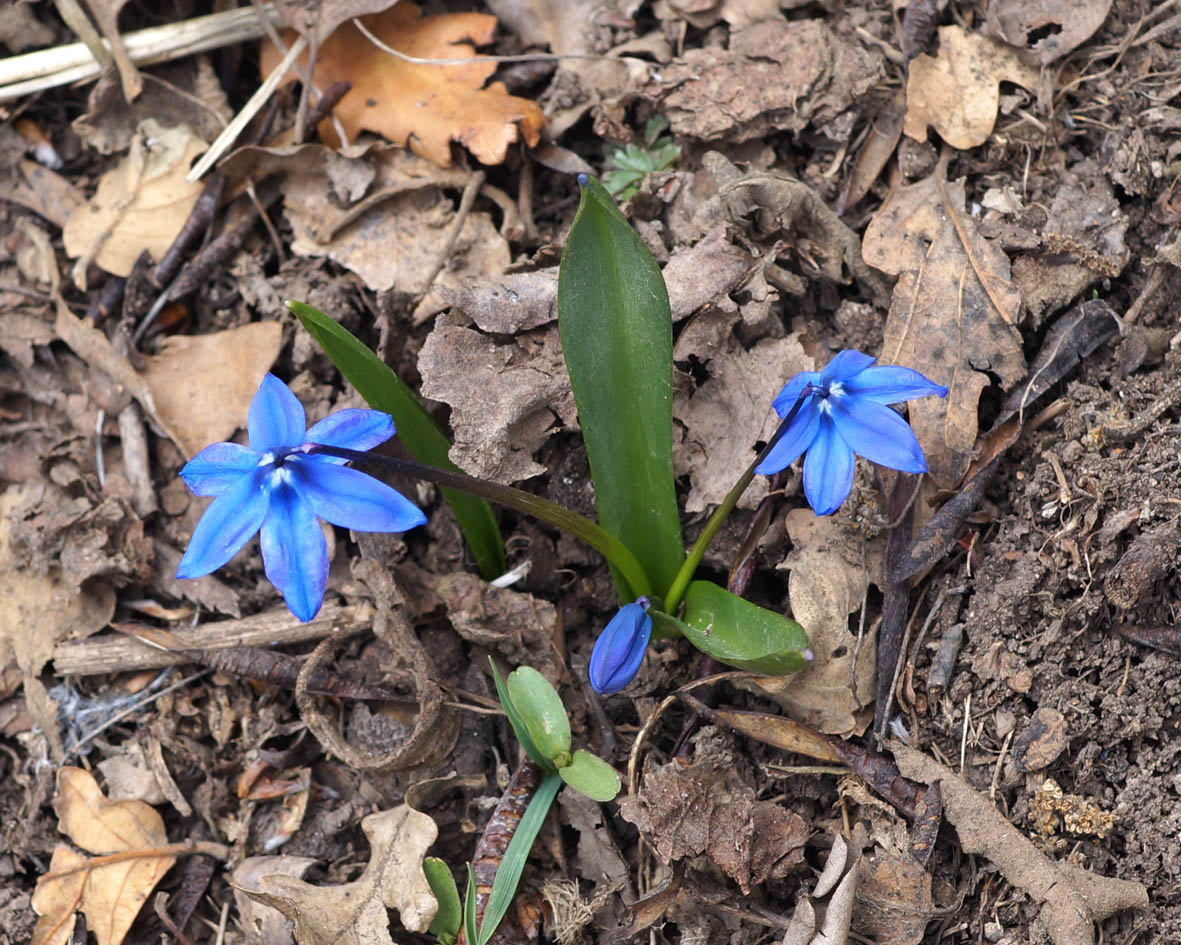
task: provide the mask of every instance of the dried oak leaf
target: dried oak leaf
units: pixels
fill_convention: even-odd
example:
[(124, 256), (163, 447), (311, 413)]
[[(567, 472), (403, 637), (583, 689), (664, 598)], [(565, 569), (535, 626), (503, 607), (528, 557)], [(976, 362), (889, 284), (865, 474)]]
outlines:
[(439, 316), (420, 353), (418, 362), (423, 396), (449, 404), (454, 441), (449, 458), (469, 474), (509, 484), (544, 473), (546, 468), (535, 462), (531, 455), (559, 426), (576, 427), (576, 412), (555, 326), (519, 335), (511, 342), (500, 344), (479, 332), (459, 326), (449, 316)]
[(983, 144), (992, 132), (998, 110), (1001, 81), (1010, 81), (1029, 89), (1037, 89), (1038, 71), (1022, 62), (1015, 50), (989, 37), (966, 33), (959, 25), (939, 28), (940, 45), (936, 57), (920, 54), (910, 63), (907, 81), (907, 102), (904, 133), (915, 140), (927, 140), (927, 126), (932, 125), (949, 145), (964, 150)]
[(1043, 66), (1063, 57), (1092, 36), (1105, 20), (1112, 6), (1112, 0), (989, 0), (986, 27), (991, 34), (1022, 50), (1023, 58)]
[(258, 876), (255, 888), (242, 888), (249, 897), (277, 909), (294, 923), (298, 945), (393, 945), (387, 909), (396, 909), (405, 930), (425, 933), (438, 907), (422, 871), (422, 860), (439, 833), (433, 819), (402, 804), (396, 808), (369, 815), (360, 822), (371, 846), (370, 860), (361, 876), (352, 882), (333, 886), (314, 886), (294, 876), (281, 873)]
[(806, 669), (789, 677), (768, 678), (757, 681), (792, 716), (827, 734), (847, 735), (857, 728), (856, 711), (873, 700), (876, 651), (875, 635), (869, 634), (858, 651), (856, 636), (849, 630), (849, 616), (860, 608), (870, 581), (880, 583), (881, 544), (865, 545), (862, 539), (853, 552), (849, 538), (835, 519), (814, 516), (808, 508), (789, 511), (785, 524), (794, 549), (780, 567), (791, 569), (789, 587), (793, 618), (807, 630), (815, 658)]
[[(157, 261), (174, 241), (202, 190), (202, 183), (185, 180), (192, 160), (208, 147), (187, 125), (165, 127), (148, 118), (132, 142), (128, 155), (101, 178), (92, 201), (72, 213), (63, 230), (63, 240), (67, 253), (85, 263), (91, 261), (116, 276), (128, 277), (137, 258), (146, 248)], [(84, 272), (74, 280), (85, 289)]]
[(620, 801), (620, 814), (637, 826), (662, 859), (669, 861), (706, 854), (748, 893), (752, 885), (784, 876), (803, 859), (803, 847), (810, 830), (801, 816), (775, 803), (756, 799), (753, 789), (736, 777), (732, 758), (701, 744), (706, 740), (699, 736), (696, 760), (688, 766), (676, 760), (665, 765), (648, 765), (638, 796), (629, 796)]
[[(352, 24), (346, 22), (320, 45), (315, 66), (315, 80), (323, 86), (346, 80), (353, 86), (333, 111), (351, 139), (364, 130), (374, 131), (443, 167), (451, 164), (450, 142), (458, 141), (485, 165), (502, 163), (509, 145), (522, 137), (530, 146), (536, 145), (544, 119), (537, 103), (509, 95), (500, 81), (483, 86), (496, 69), (495, 63), (481, 61), (458, 65), (416, 65), (405, 62), (378, 48)], [(488, 14), (460, 13), (423, 17), (417, 4), (405, 0), (382, 12), (361, 18), (366, 28), (385, 44), (417, 58), (466, 58), (475, 55), (474, 45), (491, 43), (497, 20)], [(260, 67), (267, 76), (282, 57), (270, 42), (263, 45)], [(336, 138), (328, 119), (319, 128), (324, 141)]]
[[(175, 862), (175, 856), (143, 856), (95, 866), (57, 878), (42, 879), (34, 893), (31, 903), (40, 916), (32, 938), (33, 945), (63, 945), (71, 937), (74, 911), (82, 911), (99, 945), (120, 945), (150, 892)], [(58, 771), (58, 791), (53, 804), (59, 818), (59, 827), (77, 846), (100, 856), (136, 850), (148, 851), (168, 844), (162, 817), (148, 804), (132, 800), (109, 802), (89, 772), (66, 766)], [(87, 860), (67, 846), (59, 845), (55, 850), (48, 874), (85, 865)]]
[(949, 388), (948, 396), (909, 403), (910, 421), (924, 450), (933, 480), (943, 488), (957, 488), (970, 463), (977, 434), (977, 405), (981, 393), (990, 383), (988, 374), (995, 374), (1006, 391), (1026, 374), (1021, 337), (1015, 326), (1023, 304), (1021, 294), (1010, 278), (1010, 260), (996, 243), (983, 238), (965, 212), (964, 181), (944, 181), (942, 161), (930, 178), (894, 190), (867, 228), (862, 246), (866, 263), (898, 276), (886, 325), (881, 362), (909, 366)]
[(247, 857), (235, 867), (230, 877), (241, 926), (249, 940), (260, 945), (294, 945), (294, 927), (292, 921), (273, 907), (252, 898), (247, 890), (256, 889), (264, 877), (282, 874), (301, 879), (317, 861), (312, 858), (288, 855)]
[(711, 140), (723, 137), (734, 143), (764, 136), (772, 130), (800, 131), (812, 122), (824, 123), (836, 117), (883, 77), (881, 56), (845, 41), (819, 19), (763, 22), (731, 30), (728, 49), (691, 49), (660, 71), (660, 84), (649, 92), (663, 100), (660, 107), (676, 134)]

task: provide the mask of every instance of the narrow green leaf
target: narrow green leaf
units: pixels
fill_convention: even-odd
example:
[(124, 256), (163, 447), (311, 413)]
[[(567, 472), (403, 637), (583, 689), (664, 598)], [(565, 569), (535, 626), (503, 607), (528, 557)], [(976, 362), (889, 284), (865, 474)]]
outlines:
[(489, 656), (493, 676), (499, 699), (514, 733), (527, 756), (531, 760), (547, 772), (553, 772), (555, 767), (551, 760), (544, 755), (533, 740), (529, 730), (505, 682), (501, 676), (494, 660)]
[(596, 801), (605, 802), (613, 800), (618, 794), (621, 788), (621, 781), (617, 772), (607, 762), (582, 749), (575, 751), (570, 765), (560, 768), (558, 774), (565, 783), (575, 790)]
[[(560, 335), (593, 477), (600, 523), (636, 554), (659, 596), (664, 596), (685, 557), (672, 468), (672, 327), (667, 291), (656, 261), (599, 182), (590, 179), (582, 189), (581, 201), (561, 260), (558, 293)], [(630, 601), (637, 594), (616, 571), (615, 578), (621, 597)]]
[(478, 942), (476, 921), (477, 893), (474, 874), (471, 864), (467, 864), (468, 878), (463, 907), (464, 928), (466, 942), (470, 945)]
[(507, 680), (507, 688), (516, 710), (540, 754), (559, 768), (570, 761), (571, 729), (564, 705), (555, 689), (541, 673), (529, 666), (522, 666), (510, 674)]
[[(451, 442), (410, 389), (365, 345), (333, 319), (308, 304), (292, 300), (285, 303), (370, 406), (393, 416), (399, 436), (416, 458), (425, 463), (458, 472), (458, 468), (448, 457)], [(441, 491), (469, 545), (481, 574), (488, 580), (503, 573), (507, 567), (502, 539), (491, 508), (485, 501), (442, 486)]]
[[(685, 595), (683, 621), (678, 621), (684, 634), (695, 647), (727, 665), (769, 675), (780, 675), (798, 671), (807, 666), (810, 657), (809, 642), (803, 627), (790, 619), (754, 604), (711, 582), (698, 580), (691, 582)], [(672, 620), (666, 615), (661, 615), (661, 620)]]
[(495, 932), (512, 902), (523, 870), (534, 841), (542, 826), (555, 797), (562, 784), (561, 778), (554, 774), (548, 774), (542, 781), (519, 823), (496, 873), (479, 931), (479, 938), (473, 940), (478, 945), (485, 945)]
[(426, 857), (423, 861), (423, 868), (425, 876), (438, 904), (438, 910), (428, 929), (429, 933), (435, 936), (441, 945), (455, 945), (462, 922), (462, 909), (457, 886), (449, 867), (442, 859), (435, 857)]

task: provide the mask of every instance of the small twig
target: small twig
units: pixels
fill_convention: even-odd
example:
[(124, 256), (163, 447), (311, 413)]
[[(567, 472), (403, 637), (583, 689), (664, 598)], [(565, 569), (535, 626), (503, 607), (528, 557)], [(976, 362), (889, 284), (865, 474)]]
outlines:
[(1181, 380), (1174, 380), (1169, 383), (1158, 397), (1129, 424), (1117, 426), (1104, 424), (1101, 429), (1104, 437), (1114, 441), (1124, 441), (1134, 438), (1154, 424), (1164, 413), (1181, 404)]
[(450, 257), (479, 191), (485, 180), (486, 174), (482, 169), (472, 173), (464, 190), (450, 231), (446, 241), (424, 281), (420, 295), (425, 296), (430, 290), (434, 282)]
[(37, 881), (38, 885), (61, 879), (69, 876), (122, 862), (139, 859), (174, 857), (191, 854), (205, 855), (222, 860), (228, 859), (231, 850), (226, 845), (209, 841), (189, 841), (157, 847), (121, 851), (110, 854), (92, 857), (72, 867), (43, 874)]

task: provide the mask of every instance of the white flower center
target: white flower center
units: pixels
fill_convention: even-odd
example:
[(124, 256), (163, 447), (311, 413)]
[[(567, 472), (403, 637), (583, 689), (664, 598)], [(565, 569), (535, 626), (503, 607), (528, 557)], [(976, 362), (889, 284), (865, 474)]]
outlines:
[(292, 477), (291, 470), (285, 466), (279, 466), (272, 471), (269, 477), (269, 485), (272, 489), (277, 488), (282, 485), (289, 485), (292, 481)]

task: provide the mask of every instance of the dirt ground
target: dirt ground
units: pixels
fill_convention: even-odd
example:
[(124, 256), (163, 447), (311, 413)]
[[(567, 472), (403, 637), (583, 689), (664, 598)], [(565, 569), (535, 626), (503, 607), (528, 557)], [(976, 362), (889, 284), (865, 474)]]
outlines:
[[(408, 892), (427, 846), (459, 878), (517, 760), (485, 666), (532, 664), (559, 687), (576, 737), (622, 773), (625, 793), (602, 806), (565, 791), (537, 842), (503, 942), (1151, 943), (1181, 941), (1181, 693), (1177, 565), (1181, 539), (1181, 6), (1137, 0), (955, 4), (718, 0), (426, 3), (423, 16), (404, 0), (376, 32), (424, 57), (448, 57), (467, 36), (500, 57), (545, 49), (576, 59), (486, 64), (438, 88), (365, 58), (373, 47), (315, 42), (320, 89), (346, 77), (355, 88), (319, 130), (297, 85), (284, 85), (220, 164), (221, 191), (183, 177), (282, 56), (254, 39), (139, 71), (142, 93), (126, 104), (135, 68), (0, 101), (0, 563), (0, 943), (67, 942), (79, 909), (78, 942), (429, 942)], [(511, 588), (483, 582), (437, 489), (408, 479), (391, 482), (428, 511), (428, 525), (396, 538), (326, 528), (333, 559), (325, 610), (301, 625), (264, 577), (257, 541), (211, 577), (178, 582), (175, 566), (205, 506), (176, 477), (188, 455), (240, 433), (257, 382), (268, 369), (289, 383), (313, 419), (363, 402), (281, 303), (296, 298), (322, 309), (380, 353), (452, 432), (451, 458), (468, 473), (526, 489), (593, 517), (595, 499), (555, 327), (556, 268), (585, 171), (630, 188), (624, 210), (665, 271), (675, 325), (674, 463), (688, 541), (775, 428), (769, 403), (787, 378), (851, 347), (920, 370), (952, 390), (908, 409), (932, 470), (921, 482), (860, 464), (851, 499), (830, 519), (812, 515), (795, 474), (756, 482), (705, 559), (704, 571), (722, 583), (750, 536), (758, 541), (746, 595), (802, 622), (817, 658), (802, 675), (762, 686), (741, 676), (694, 688), (720, 667), (678, 640), (656, 643), (632, 686), (601, 700), (585, 680), (592, 643), (619, 604), (603, 560), (567, 536), (509, 510), (497, 512), (511, 565), (529, 564)], [(0, 10), (0, 38), (13, 53), (75, 41), (48, 3)], [(203, 842), (206, 855), (164, 851), (121, 874), (91, 870), (84, 890), (37, 881), (90, 853)], [(173, 0), (162, 5), (102, 3), (121, 35), (197, 17), (223, 5)], [(161, 274), (163, 252), (191, 219), (190, 263), (222, 233), (239, 234), (209, 265)], [(342, 684), (326, 696), (294, 691), (312, 650)], [(76, 804), (98, 819), (132, 835), (123, 848), (85, 836)], [(345, 20), (389, 5), (338, 2), (320, 15)], [(284, 4), (314, 38), (316, 5)], [(246, 646), (291, 657), (264, 672)], [(177, 656), (133, 639), (166, 630)], [(433, 846), (404, 819), (434, 823)]]

